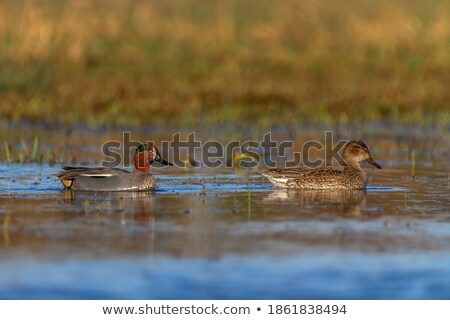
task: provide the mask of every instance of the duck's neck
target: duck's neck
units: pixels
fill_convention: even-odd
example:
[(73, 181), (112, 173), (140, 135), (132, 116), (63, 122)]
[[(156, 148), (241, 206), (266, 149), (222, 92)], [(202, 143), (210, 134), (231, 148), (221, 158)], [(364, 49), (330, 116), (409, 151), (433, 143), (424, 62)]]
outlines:
[(354, 160), (344, 156), (343, 159), (347, 165), (346, 169), (355, 169), (361, 171), (362, 171), (359, 161)]
[(135, 171), (138, 172), (149, 173), (149, 156), (148, 152), (143, 151), (135, 155), (134, 159), (134, 163)]

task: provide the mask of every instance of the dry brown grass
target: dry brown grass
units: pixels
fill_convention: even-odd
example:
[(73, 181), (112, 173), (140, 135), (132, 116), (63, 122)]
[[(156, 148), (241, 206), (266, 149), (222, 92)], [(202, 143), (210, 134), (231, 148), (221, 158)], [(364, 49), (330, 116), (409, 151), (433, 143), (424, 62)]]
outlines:
[(408, 124), (422, 123), (449, 124), (450, 78), (450, 3), (445, 0), (423, 2), (400, 0), (388, 1), (264, 0), (186, 0), (56, 1), (9, 1), (0, 3), (0, 116), (15, 121), (24, 119), (72, 124), (77, 123), (120, 125), (177, 124), (213, 124), (225, 122), (247, 122), (262, 125), (303, 122), (326, 123), (347, 123), (357, 121), (389, 121)]

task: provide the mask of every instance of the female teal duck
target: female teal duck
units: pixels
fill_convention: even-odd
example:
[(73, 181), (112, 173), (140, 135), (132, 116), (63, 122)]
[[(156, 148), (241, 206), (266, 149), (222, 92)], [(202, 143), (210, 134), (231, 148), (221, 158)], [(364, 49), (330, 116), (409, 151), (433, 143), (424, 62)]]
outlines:
[(365, 143), (361, 141), (350, 140), (345, 146), (342, 155), (343, 159), (347, 165), (342, 169), (329, 167), (321, 168), (299, 168), (273, 169), (261, 174), (270, 180), (274, 185), (285, 188), (306, 189), (333, 189), (331, 190), (361, 189), (365, 188), (368, 180), (367, 173), (361, 169), (360, 162), (365, 161), (379, 169), (382, 167), (372, 159), (369, 149)]
[(149, 172), (149, 166), (154, 162), (158, 162), (163, 164), (172, 166), (173, 164), (163, 159), (154, 145), (142, 144), (136, 150), (134, 157), (134, 164), (135, 170), (132, 172), (117, 168), (97, 167), (98, 168), (75, 167), (62, 167), (63, 171), (58, 172), (56, 175), (65, 187), (70, 190), (99, 191), (144, 191), (153, 190), (155, 186), (155, 178)]

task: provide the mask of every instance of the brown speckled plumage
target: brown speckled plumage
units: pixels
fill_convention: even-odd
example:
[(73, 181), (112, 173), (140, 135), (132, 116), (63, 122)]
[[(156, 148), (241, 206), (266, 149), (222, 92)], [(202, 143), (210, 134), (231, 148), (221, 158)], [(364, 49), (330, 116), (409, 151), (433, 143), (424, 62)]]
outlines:
[(347, 143), (343, 151), (342, 156), (347, 165), (343, 169), (330, 167), (322, 168), (302, 168), (272, 169), (262, 175), (268, 178), (274, 185), (285, 188), (306, 189), (330, 189), (334, 190), (353, 189), (364, 189), (367, 184), (367, 174), (361, 168), (359, 162), (365, 161), (380, 169), (382, 168), (371, 158), (369, 150), (366, 144), (361, 141), (356, 141), (352, 140)]

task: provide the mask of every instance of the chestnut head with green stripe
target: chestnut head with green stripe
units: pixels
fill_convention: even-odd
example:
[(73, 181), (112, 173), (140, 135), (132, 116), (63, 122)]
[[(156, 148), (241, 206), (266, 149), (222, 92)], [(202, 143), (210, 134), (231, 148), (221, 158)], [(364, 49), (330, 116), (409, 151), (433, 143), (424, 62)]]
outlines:
[(149, 172), (149, 167), (152, 163), (157, 162), (169, 166), (173, 166), (173, 164), (162, 158), (159, 152), (154, 144), (140, 144), (136, 149), (134, 157), (134, 161), (135, 171), (147, 173)]

